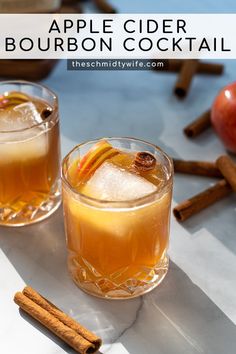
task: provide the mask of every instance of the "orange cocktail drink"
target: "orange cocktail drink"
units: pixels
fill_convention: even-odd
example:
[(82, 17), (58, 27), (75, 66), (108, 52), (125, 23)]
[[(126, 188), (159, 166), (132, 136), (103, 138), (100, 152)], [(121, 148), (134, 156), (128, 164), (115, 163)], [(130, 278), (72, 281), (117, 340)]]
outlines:
[(59, 133), (58, 108), (56, 96), (50, 91), (42, 86), (26, 82), (4, 82), (0, 84), (1, 95), (0, 93), (0, 225), (14, 226), (25, 225), (43, 219), (54, 211), (60, 205), (60, 156)]
[(162, 281), (168, 269), (168, 262), (167, 251), (169, 239), (169, 224), (172, 187), (172, 162), (165, 153), (155, 146), (136, 139), (122, 138), (110, 138), (86, 143), (78, 146), (66, 156), (63, 162), (63, 197), (68, 254), (68, 262), (70, 273), (77, 284), (84, 290), (97, 296), (111, 298), (126, 298), (138, 296), (150, 290)]

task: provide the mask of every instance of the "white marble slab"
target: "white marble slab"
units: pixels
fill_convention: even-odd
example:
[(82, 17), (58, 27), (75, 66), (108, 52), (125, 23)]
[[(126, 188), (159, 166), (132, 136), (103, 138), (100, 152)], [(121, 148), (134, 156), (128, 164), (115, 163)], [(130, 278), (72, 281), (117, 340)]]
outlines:
[[(224, 272), (228, 265), (214, 269), (214, 265), (222, 263), (221, 254), (222, 249), (222, 257), (234, 266), (235, 258), (230, 259), (230, 252), (217, 242), (208, 234), (204, 232), (200, 235), (191, 235), (180, 226), (172, 222), (172, 232), (171, 261), (170, 270), (165, 280), (161, 286), (152, 292), (140, 298), (127, 301), (112, 301), (102, 300), (89, 296), (78, 289), (73, 283), (67, 274), (65, 245), (62, 214), (60, 210), (48, 220), (36, 225), (14, 230), (8, 228), (1, 232), (0, 244), (1, 250), (0, 256), (1, 278), (2, 289), (1, 293), (0, 312), (5, 315), (0, 327), (1, 348), (4, 353), (39, 353), (56, 353), (73, 352), (35, 322), (18, 310), (12, 299), (14, 293), (26, 284), (30, 284), (61, 308), (86, 326), (100, 335), (104, 341), (104, 345), (101, 349), (101, 353), (138, 353), (222, 353), (226, 345), (229, 353), (233, 353), (236, 344), (235, 331), (235, 326), (229, 317), (235, 317), (235, 298), (231, 293), (235, 280), (229, 270), (227, 277), (224, 281)], [(211, 251), (203, 250), (203, 245), (211, 249)], [(212, 252), (217, 255), (213, 261)], [(212, 258), (207, 260), (210, 252)], [(222, 288), (218, 285), (223, 281)]]

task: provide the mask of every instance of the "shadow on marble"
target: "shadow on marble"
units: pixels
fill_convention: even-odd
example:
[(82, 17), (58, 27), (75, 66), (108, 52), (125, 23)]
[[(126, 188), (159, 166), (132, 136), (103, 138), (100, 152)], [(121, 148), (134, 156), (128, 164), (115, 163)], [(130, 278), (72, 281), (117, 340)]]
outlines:
[(61, 207), (57, 212), (48, 219), (40, 223), (30, 226), (19, 228), (0, 228), (0, 247), (19, 275), (23, 279), (25, 283), (31, 286), (56, 305), (91, 330), (102, 336), (104, 343), (109, 343), (113, 342), (122, 330), (130, 326), (140, 305), (140, 299), (135, 299), (128, 301), (110, 302), (90, 296), (81, 291), (73, 282), (70, 277), (67, 270), (65, 237), (64, 232), (62, 212)]
[[(208, 129), (202, 133), (196, 138), (188, 140), (193, 144), (195, 144), (197, 146), (201, 145), (203, 147), (207, 147), (209, 143), (209, 142), (215, 135), (213, 129)], [(202, 115), (200, 114), (204, 112), (200, 112), (199, 115)], [(196, 118), (197, 118), (196, 116), (193, 120)]]
[(61, 340), (55, 335), (45, 327), (35, 320), (30, 316), (26, 313), (20, 309), (19, 312), (20, 316), (25, 320), (35, 327), (36, 330), (38, 330), (46, 336), (51, 340), (55, 342), (56, 345), (60, 347), (63, 351), (69, 354), (74, 354), (78, 353)]
[(199, 353), (210, 354), (220, 354), (224, 353), (231, 354), (235, 353), (236, 339), (236, 326), (225, 315), (206, 295), (198, 286), (194, 285), (187, 275), (178, 267), (172, 261), (170, 265), (170, 270), (166, 278), (163, 282), (157, 289), (143, 297), (143, 303), (136, 320), (131, 328), (118, 339), (131, 354), (162, 354), (167, 353), (184, 354), (195, 354)]
[[(187, 275), (171, 261), (170, 270), (164, 282), (156, 289), (145, 296), (127, 301), (109, 301), (95, 298), (84, 293), (74, 285), (67, 273), (65, 239), (63, 225), (62, 211), (60, 210), (47, 220), (36, 225), (13, 230), (9, 228), (1, 229), (0, 247), (25, 283), (30, 285), (78, 321), (102, 337), (105, 345), (101, 350), (102, 353), (111, 353), (113, 347), (112, 343), (120, 343), (129, 354), (195, 354), (199, 353), (210, 354), (235, 354), (236, 338), (236, 327), (224, 314), (207, 296), (200, 288), (193, 284)], [(70, 349), (59, 344), (65, 352), (71, 353)], [(38, 325), (33, 321), (31, 322), (39, 329)]]

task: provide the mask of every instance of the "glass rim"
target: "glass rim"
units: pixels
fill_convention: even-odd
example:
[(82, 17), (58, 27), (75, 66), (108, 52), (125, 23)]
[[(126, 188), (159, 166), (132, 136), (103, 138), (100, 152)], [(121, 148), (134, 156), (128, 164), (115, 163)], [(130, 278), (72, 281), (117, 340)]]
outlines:
[(96, 139), (85, 141), (76, 145), (70, 152), (66, 154), (62, 161), (61, 168), (61, 175), (62, 181), (75, 195), (80, 197), (84, 200), (94, 203), (98, 203), (104, 206), (118, 206), (119, 208), (126, 207), (127, 209), (127, 203), (131, 206), (138, 206), (147, 204), (149, 199), (159, 194), (160, 193), (159, 189), (142, 197), (132, 199), (128, 200), (116, 201), (103, 200), (98, 198), (91, 197), (87, 195), (82, 193), (73, 187), (69, 182), (64, 172), (64, 167), (66, 163), (72, 154), (82, 146), (90, 144), (96, 143), (101, 140), (109, 140), (107, 141), (116, 140), (127, 140), (145, 144), (153, 148), (159, 152), (163, 155), (168, 162), (169, 177), (166, 181), (164, 188), (168, 185), (168, 183), (172, 180), (174, 171), (173, 166), (173, 162), (171, 158), (158, 146), (154, 144), (138, 138), (130, 137), (102, 137)]
[(2, 80), (4, 81), (0, 81), (0, 87), (3, 85), (10, 85), (19, 84), (28, 85), (36, 87), (45, 89), (53, 98), (53, 102), (52, 109), (53, 109), (52, 114), (51, 114), (45, 119), (41, 122), (26, 128), (19, 129), (13, 130), (0, 130), (0, 134), (2, 134), (7, 133), (7, 134), (24, 132), (34, 128), (39, 127), (44, 124), (50, 121), (54, 115), (55, 109), (57, 108), (58, 104), (58, 98), (56, 94), (50, 89), (46, 86), (45, 85), (25, 80)]

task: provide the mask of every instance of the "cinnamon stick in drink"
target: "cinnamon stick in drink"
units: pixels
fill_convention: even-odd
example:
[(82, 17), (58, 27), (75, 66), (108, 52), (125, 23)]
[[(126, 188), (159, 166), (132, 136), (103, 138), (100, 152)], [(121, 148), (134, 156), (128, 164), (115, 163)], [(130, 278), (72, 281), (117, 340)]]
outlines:
[(174, 215), (178, 221), (184, 221), (211, 205), (230, 194), (232, 190), (230, 186), (224, 178), (217, 183), (213, 186), (194, 196), (182, 202), (173, 209)]
[(192, 138), (196, 137), (197, 136), (207, 129), (211, 127), (211, 117), (210, 119), (211, 114), (211, 110), (207, 110), (195, 120), (184, 128), (184, 133), (187, 137)]
[(222, 175), (220, 171), (217, 167), (215, 163), (216, 162), (196, 161), (189, 161), (177, 159), (173, 159), (174, 169), (175, 172), (183, 173), (188, 174), (204, 176), (211, 177), (222, 177)]
[(185, 60), (180, 70), (179, 76), (175, 85), (174, 92), (176, 96), (180, 98), (184, 98), (187, 94), (192, 80), (194, 76), (197, 71), (198, 65), (198, 60), (194, 59), (188, 59), (190, 60)]
[[(99, 348), (101, 344), (101, 340), (97, 346), (78, 333), (75, 329), (74, 320), (68, 317), (68, 325), (65, 324), (66, 321), (63, 322), (57, 317), (47, 310), (21, 292), (17, 292), (14, 297), (15, 303), (19, 305), (20, 308), (26, 312), (69, 345), (78, 352), (82, 354), (95, 353)], [(47, 307), (49, 310), (49, 307), (60, 312), (56, 307), (31, 289), (31, 287), (25, 291), (29, 296), (30, 293), (32, 298), (36, 298), (37, 301), (42, 304), (46, 307), (45, 303), (47, 303)], [(89, 331), (83, 329), (81, 332), (82, 334)], [(93, 336), (92, 332), (90, 336)], [(86, 333), (87, 338), (89, 337)]]
[(232, 159), (228, 156), (226, 155), (222, 155), (224, 156), (220, 156), (216, 161), (216, 164), (219, 169), (226, 180), (230, 185), (234, 191), (235, 193), (236, 191), (236, 165)]

